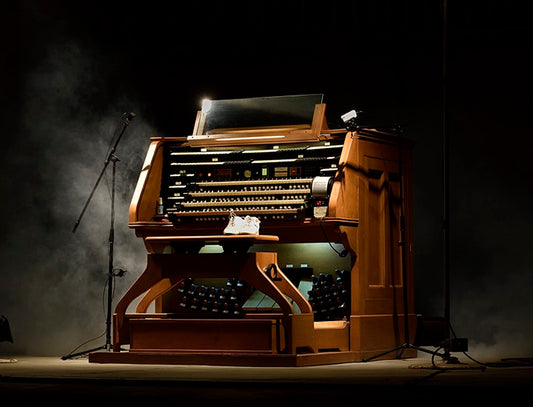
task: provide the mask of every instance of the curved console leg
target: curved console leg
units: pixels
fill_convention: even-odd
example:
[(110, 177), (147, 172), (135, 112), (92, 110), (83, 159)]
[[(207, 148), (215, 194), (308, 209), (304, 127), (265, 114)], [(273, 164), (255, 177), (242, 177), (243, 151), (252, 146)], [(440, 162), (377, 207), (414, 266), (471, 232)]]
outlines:
[(152, 254), (148, 254), (147, 259), (147, 266), (143, 272), (123, 295), (115, 307), (115, 312), (113, 316), (114, 322), (113, 332), (114, 336), (113, 341), (113, 351), (120, 351), (120, 345), (128, 342), (128, 337), (129, 335), (127, 327), (125, 327), (125, 314), (130, 304), (141, 295), (149, 290), (164, 278), (162, 266), (153, 260)]
[[(257, 252), (249, 258), (249, 261), (241, 271), (241, 277), (253, 286), (274, 300), (280, 307), (283, 313), (283, 323), (285, 330), (285, 334), (286, 352), (294, 354), (300, 349), (304, 348), (312, 352), (316, 352), (314, 332), (314, 320), (311, 306), (282, 272), (277, 265), (277, 253), (267, 252)], [(295, 315), (294, 308), (287, 297), (294, 299), (303, 312)], [(271, 274), (272, 267), (274, 267), (275, 273)]]
[(278, 280), (274, 282), (277, 287), (287, 296), (295, 302), (298, 306), (302, 314), (313, 314), (312, 308), (310, 304), (301, 293), (294, 285), (285, 275), (276, 263), (275, 264), (277, 271)]
[(146, 313), (149, 306), (153, 301), (164, 294), (169, 291), (182, 281), (184, 280), (182, 279), (176, 283), (172, 284), (169, 278), (164, 278), (158, 282), (153, 286), (146, 293), (138, 304), (135, 311), (137, 313)]

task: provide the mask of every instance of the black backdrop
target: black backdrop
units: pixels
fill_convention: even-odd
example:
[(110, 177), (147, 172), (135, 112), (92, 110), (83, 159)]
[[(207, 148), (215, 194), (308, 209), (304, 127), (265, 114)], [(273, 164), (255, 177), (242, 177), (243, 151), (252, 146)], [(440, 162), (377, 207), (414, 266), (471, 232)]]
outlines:
[(159, 2), (148, 5), (134, 2), (86, 3), (59, 1), (5, 2), (2, 6), (1, 113), (2, 145), (1, 205), (3, 238), (0, 280), (0, 312), (10, 319), (14, 343), (0, 343), (0, 353), (61, 354), (104, 331), (110, 179), (106, 176), (75, 234), (71, 230), (96, 179), (125, 112), (134, 111), (137, 115), (119, 145), (115, 256), (118, 264), (129, 270), (125, 278), (116, 281), (115, 299), (143, 269), (144, 250), (127, 226), (127, 209), (151, 135), (190, 135), (202, 97), (218, 99), (324, 92), (329, 122), (340, 123), (340, 115), (354, 108), (363, 110), (369, 121), (401, 124), (415, 141), (415, 311), (431, 317), (443, 314), (442, 188), (443, 68), (446, 68), (447, 122), (449, 147), (451, 323), (459, 336), (468, 337), (477, 354), (520, 355), (531, 353), (533, 267), (529, 258), (531, 247), (531, 76), (531, 25), (521, 1), (447, 1), (447, 63), (443, 64), (443, 1), (273, 1)]

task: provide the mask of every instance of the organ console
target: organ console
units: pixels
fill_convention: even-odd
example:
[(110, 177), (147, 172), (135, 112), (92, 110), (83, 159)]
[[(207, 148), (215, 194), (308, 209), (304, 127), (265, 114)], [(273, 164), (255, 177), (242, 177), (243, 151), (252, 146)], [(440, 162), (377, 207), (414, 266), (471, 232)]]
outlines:
[[(328, 126), (322, 94), (206, 101), (198, 113), (192, 135), (185, 137), (152, 137), (129, 209), (129, 227), (143, 240), (147, 253), (146, 267), (116, 305), (113, 320), (113, 351), (89, 354), (91, 363), (164, 363), (265, 365), (296, 366), (359, 361), (404, 343), (403, 322), (406, 317), (412, 334), (416, 328), (413, 294), (412, 142), (400, 134), (367, 127), (352, 131)], [(258, 218), (259, 234), (223, 234), (230, 215)], [(280, 267), (280, 257), (305, 255), (305, 248), (325, 245), (328, 251), (311, 266), (302, 259), (302, 267)], [(404, 251), (400, 248), (402, 212), (405, 218)], [(409, 294), (407, 311), (403, 307), (404, 283)], [(416, 356), (416, 349), (402, 350), (402, 357)], [(335, 268), (340, 258), (348, 266), (344, 269)], [(406, 270), (401, 269), (404, 256)]]

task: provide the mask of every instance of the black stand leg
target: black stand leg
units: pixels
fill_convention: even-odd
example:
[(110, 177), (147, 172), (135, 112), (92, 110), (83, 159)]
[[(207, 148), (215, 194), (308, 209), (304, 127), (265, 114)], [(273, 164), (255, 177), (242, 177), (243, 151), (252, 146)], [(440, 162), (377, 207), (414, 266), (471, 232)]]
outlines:
[(114, 265), (114, 233), (115, 211), (115, 191), (116, 169), (116, 164), (119, 160), (115, 153), (118, 144), (125, 130), (135, 115), (134, 113), (128, 113), (120, 134), (117, 138), (104, 164), (104, 166), (78, 219), (74, 227), (72, 232), (75, 232), (88, 205), (96, 189), (110, 162), (113, 162), (112, 179), (111, 206), (111, 216), (109, 238), (108, 278), (107, 297), (106, 335), (106, 340), (105, 344), (99, 347), (76, 353), (71, 353), (60, 358), (64, 360), (83, 355), (99, 350), (105, 350), (109, 351), (112, 349), (111, 334), (112, 295), (113, 291)]

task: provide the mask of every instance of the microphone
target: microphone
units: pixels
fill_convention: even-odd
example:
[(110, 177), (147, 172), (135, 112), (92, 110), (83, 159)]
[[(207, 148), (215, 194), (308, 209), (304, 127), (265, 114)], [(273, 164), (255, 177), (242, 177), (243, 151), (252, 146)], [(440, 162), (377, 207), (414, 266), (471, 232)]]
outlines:
[(127, 270), (120, 268), (114, 268), (113, 271), (112, 275), (116, 277), (123, 277), (126, 272), (127, 274)]
[(127, 120), (129, 121), (133, 119), (136, 115), (135, 113), (131, 112), (126, 112), (122, 114), (125, 116), (127, 116)]

